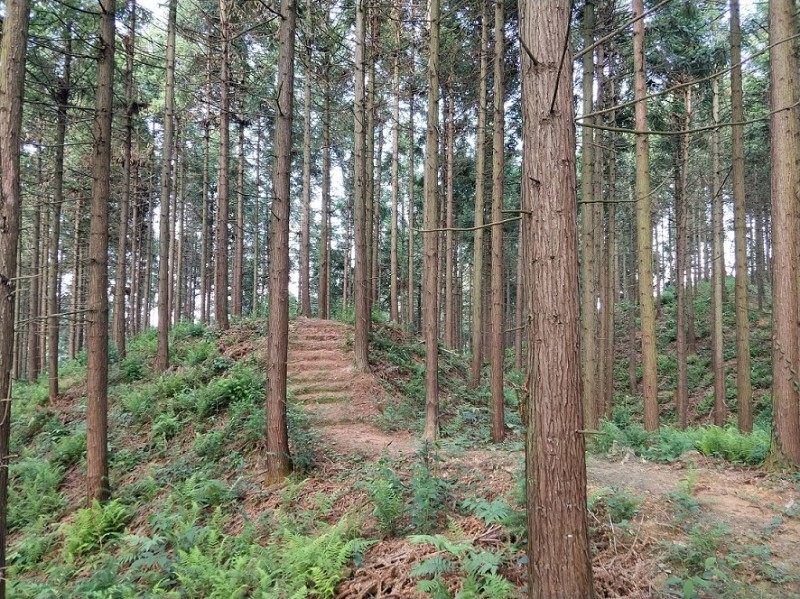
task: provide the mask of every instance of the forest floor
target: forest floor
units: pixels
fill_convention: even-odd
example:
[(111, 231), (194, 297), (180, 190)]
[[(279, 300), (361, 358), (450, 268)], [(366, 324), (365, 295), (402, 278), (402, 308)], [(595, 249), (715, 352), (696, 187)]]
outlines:
[[(800, 597), (800, 485), (793, 481), (690, 452), (668, 465), (645, 461), (627, 448), (614, 447), (604, 456), (589, 455), (587, 468), (590, 503), (605, 504), (590, 512), (595, 549), (594, 570), (598, 592), (605, 597), (704, 596), (765, 597)], [(352, 371), (351, 328), (339, 322), (297, 319), (290, 333), (289, 376), (295, 399), (303, 404), (324, 445), (334, 450), (325, 477), (332, 481), (331, 472), (345, 470), (354, 460), (364, 466), (389, 457), (397, 471), (410, 470), (422, 449), (419, 438), (406, 431), (384, 432), (373, 421), (391, 399), (378, 378)], [(443, 442), (437, 448), (434, 469), (438, 477), (452, 485), (450, 501), (461, 503), (476, 491), (488, 501), (512, 495), (522, 477), (524, 454), (519, 442), (486, 449), (465, 448)], [(418, 579), (411, 575), (413, 567), (438, 552), (399, 536), (385, 539), (371, 548), (351, 579), (342, 585), (338, 597), (413, 597)], [(508, 541), (509, 532), (498, 524), (482, 523), (475, 516), (451, 517), (451, 523), (478, 546), (493, 547)], [(524, 556), (519, 552), (502, 573), (523, 591), (526, 577)], [(444, 578), (452, 592), (460, 589), (458, 577)], [(342, 487), (350, 485), (345, 474)]]

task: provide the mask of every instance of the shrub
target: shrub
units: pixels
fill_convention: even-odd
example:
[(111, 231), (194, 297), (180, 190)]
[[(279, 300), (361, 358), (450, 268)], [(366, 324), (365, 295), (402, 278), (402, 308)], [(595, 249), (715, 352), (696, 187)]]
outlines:
[(63, 467), (67, 467), (77, 463), (85, 456), (86, 450), (86, 435), (85, 431), (73, 432), (66, 434), (59, 440), (54, 449), (54, 461)]
[(70, 560), (85, 555), (102, 547), (109, 542), (119, 538), (132, 514), (128, 508), (117, 500), (111, 501), (102, 506), (96, 499), (90, 508), (79, 509), (76, 513), (72, 523), (66, 525), (64, 529), (65, 542), (64, 547), (65, 553)]
[(147, 378), (147, 368), (143, 354), (132, 353), (120, 362), (120, 371), (121, 381), (131, 383)]
[(57, 490), (63, 479), (63, 468), (59, 465), (42, 460), (30, 458), (11, 463), (10, 470), (10, 483), (8, 525), (9, 529), (13, 531), (29, 525), (35, 522), (42, 516), (52, 517), (61, 513), (66, 503), (65, 497)]

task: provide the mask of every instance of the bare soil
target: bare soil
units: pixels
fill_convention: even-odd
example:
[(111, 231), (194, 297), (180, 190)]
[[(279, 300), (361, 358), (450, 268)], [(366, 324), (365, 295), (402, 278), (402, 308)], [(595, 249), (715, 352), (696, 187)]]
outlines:
[[(685, 547), (690, 524), (679, 520), (681, 496), (698, 504), (700, 512), (692, 516), (700, 526), (724, 528), (733, 545), (759, 548), (771, 556), (766, 562), (782, 575), (769, 577), (744, 563), (737, 571), (737, 579), (745, 578), (749, 586), (728, 596), (742, 597), (800, 597), (800, 484), (752, 469), (743, 469), (690, 453), (671, 466), (645, 462), (626, 450), (614, 455), (588, 458), (589, 496), (604, 489), (635, 496), (641, 501), (637, 517), (622, 531), (604, 522), (589, 522), (595, 533), (594, 565), (596, 588), (600, 597), (667, 597), (663, 582), (673, 573), (664, 557), (671, 549)], [(355, 372), (348, 340), (353, 338), (348, 326), (339, 322), (299, 319), (290, 327), (289, 388), (313, 419), (313, 424), (342, 463), (356, 455), (371, 461), (384, 452), (402, 460), (418, 451), (419, 443), (409, 432), (386, 433), (370, 422), (387, 400), (383, 386), (372, 374)], [(349, 581), (341, 586), (338, 597), (351, 599), (371, 597), (394, 598), (415, 596), (411, 567), (434, 552), (430, 546), (413, 545), (404, 539), (387, 539), (371, 547)], [(480, 449), (445, 452), (438, 467), (442, 473), (457, 472), (459, 481), (470, 480), (483, 488), (483, 497), (507, 496), (521, 475), (523, 457), (520, 451)], [(471, 518), (457, 518), (455, 524), (479, 546), (491, 546), (505, 541), (501, 529)], [(527, 579), (522, 555), (516, 564), (511, 564), (503, 574), (523, 590)]]

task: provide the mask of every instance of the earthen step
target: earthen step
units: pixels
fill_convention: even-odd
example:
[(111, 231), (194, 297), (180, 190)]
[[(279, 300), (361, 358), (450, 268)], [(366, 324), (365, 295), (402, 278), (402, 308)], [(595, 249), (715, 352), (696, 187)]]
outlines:
[(305, 349), (291, 349), (288, 356), (288, 363), (292, 363), (308, 361), (337, 361), (348, 360), (343, 356), (341, 352), (335, 349), (328, 349), (309, 348)]
[(321, 426), (338, 424), (366, 422), (367, 420), (361, 413), (357, 413), (351, 410), (342, 410), (342, 403), (329, 403), (327, 404), (305, 404), (305, 411), (317, 424)]
[(289, 351), (302, 350), (330, 350), (340, 352), (345, 352), (352, 351), (345, 348), (345, 344), (342, 339), (316, 340), (303, 340), (295, 338), (289, 339)]
[(309, 405), (321, 404), (344, 403), (351, 401), (351, 393), (345, 391), (343, 392), (324, 392), (299, 394), (295, 393), (294, 396), (296, 401)]
[(299, 371), (292, 373), (290, 368), (288, 376), (292, 384), (307, 383), (317, 383), (339, 381), (351, 381), (354, 375), (351, 367), (346, 368), (332, 369), (319, 369)]
[(297, 396), (318, 393), (336, 393), (344, 391), (350, 391), (351, 385), (351, 380), (342, 380), (338, 381), (328, 381), (294, 384), (290, 385), (296, 397)]
[(324, 359), (292, 360), (290, 355), (287, 363), (287, 367), (290, 372), (298, 372), (308, 370), (333, 370), (346, 368), (352, 366), (352, 362), (346, 358)]

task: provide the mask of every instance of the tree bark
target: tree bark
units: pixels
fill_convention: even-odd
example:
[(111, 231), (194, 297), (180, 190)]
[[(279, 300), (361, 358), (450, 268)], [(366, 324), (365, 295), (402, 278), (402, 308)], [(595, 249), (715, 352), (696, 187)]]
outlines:
[(10, 462), (11, 376), (14, 347), (14, 301), (18, 263), (17, 252), (19, 238), (20, 204), (21, 197), (20, 154), (23, 97), (25, 77), (25, 66), (30, 4), (28, 0), (6, 0), (3, 27), (4, 33), (0, 39), (0, 401), (0, 495), (0, 595), (0, 599), (6, 598), (6, 558), (9, 466)]
[(115, 0), (99, 0), (99, 7), (101, 12), (94, 122), (93, 127), (94, 150), (89, 251), (89, 286), (87, 302), (87, 340), (88, 350), (87, 373), (87, 463), (86, 498), (89, 505), (95, 500), (104, 501), (110, 494), (108, 471), (108, 285), (108, 207), (110, 200), (111, 144), (112, 126), (114, 54), (115, 34)]
[(228, 304), (228, 230), (229, 204), (230, 100), (230, 39), (231, 35), (229, 18), (230, 0), (220, 0), (220, 35), (221, 39), (220, 74), (220, 117), (218, 191), (216, 222), (215, 303), (215, 313), (218, 326), (223, 330), (229, 329)]
[[(727, 415), (724, 359), (723, 308), (724, 264), (723, 260), (724, 248), (723, 201), (722, 179), (720, 169), (720, 129), (715, 129), (712, 134), (712, 225), (713, 241), (712, 278), (712, 369), (714, 376), (714, 423), (718, 426), (724, 426)], [(715, 77), (712, 81), (712, 117), (714, 124), (719, 124), (719, 82)]]
[[(299, 267), (300, 316), (311, 318), (310, 279), (310, 230), (311, 210), (310, 205), (311, 187), (311, 66), (312, 44), (310, 38), (310, 31), (306, 35), (306, 46), (303, 58), (304, 72), (304, 116), (303, 139), (303, 165), (301, 227)], [(308, 12), (306, 16), (310, 17), (312, 13)]]
[(244, 184), (246, 160), (245, 151), (245, 124), (242, 116), (237, 120), (238, 130), (238, 145), (239, 155), (236, 186), (236, 221), (234, 229), (234, 247), (232, 293), (232, 314), (238, 318), (242, 317), (243, 311), (244, 289), (243, 290), (244, 268)]
[[(597, 304), (596, 289), (594, 284), (597, 267), (594, 251), (598, 225), (595, 221), (594, 199), (594, 160), (595, 148), (593, 123), (595, 117), (589, 117), (582, 130), (582, 165), (581, 188), (582, 213), (581, 224), (582, 256), (581, 265), (582, 299), (581, 320), (582, 382), (584, 393), (584, 419), (588, 428), (597, 429), (598, 366), (597, 355)], [(594, 101), (594, 52), (587, 52), (583, 57), (582, 89), (583, 99), (583, 113), (587, 115), (593, 113)], [(584, 47), (589, 48), (594, 43), (595, 17), (595, 0), (587, 0), (584, 5), (583, 16)]]
[(398, 247), (399, 197), (399, 144), (400, 114), (400, 68), (401, 36), (401, 0), (395, 0), (393, 8), (394, 32), (394, 43), (392, 65), (393, 104), (392, 109), (392, 142), (391, 185), (391, 229), (390, 252), (390, 320), (395, 323), (399, 323), (399, 286)]
[[(416, 327), (415, 292), (414, 260), (415, 254), (415, 236), (414, 232), (415, 222), (415, 188), (416, 184), (415, 169), (415, 152), (414, 101), (414, 95), (413, 42), (411, 48), (412, 56), (408, 63), (412, 65), (408, 84), (409, 88), (409, 147), (408, 218), (408, 252), (407, 275), (408, 311), (407, 319), (409, 331), (414, 331)], [(413, 16), (413, 2), (411, 8)]]
[(485, 0), (481, 0), (481, 31), (479, 88), (477, 103), (477, 119), (475, 167), (476, 177), (474, 219), (473, 271), (472, 284), (472, 340), (471, 375), (470, 384), (474, 390), (480, 383), (483, 360), (483, 269), (485, 178), (485, 158), (487, 107), (486, 108), (488, 69), (489, 19)]
[(267, 455), (266, 464), (266, 484), (270, 485), (283, 480), (293, 470), (289, 452), (287, 422), (287, 368), (289, 301), (288, 295), (289, 275), (289, 235), (293, 105), (294, 99), (294, 55), (296, 8), (294, 0), (281, 0), (281, 22), (279, 30), (278, 81), (279, 94), (277, 101), (275, 137), (275, 157), (272, 210), (270, 296), (266, 417), (267, 421), (266, 442)]
[(532, 599), (588, 599), (594, 597), (586, 511), (586, 472), (581, 389), (580, 332), (580, 301), (578, 275), (577, 207), (575, 161), (576, 148), (572, 99), (572, 62), (569, 44), (564, 42), (571, 16), (567, 0), (542, 0), (523, 4), (520, 27), (522, 95), (524, 154), (522, 189), (522, 209), (531, 212), (523, 220), (527, 254), (525, 281), (531, 324), (528, 331), (528, 367), (529, 373), (526, 456), (528, 523), (528, 596)]
[[(677, 298), (676, 335), (676, 349), (677, 377), (675, 395), (676, 411), (679, 427), (684, 430), (688, 423), (687, 305), (687, 259), (689, 255), (689, 229), (688, 208), (686, 199), (685, 174), (688, 167), (687, 161), (688, 136), (684, 134), (679, 139), (680, 143), (676, 144), (674, 162), (675, 210), (677, 246), (676, 257), (676, 276), (675, 285)], [(683, 90), (685, 118), (676, 122), (686, 130), (690, 122), (690, 87)]]
[[(211, 237), (210, 198), (210, 136), (211, 120), (210, 107), (207, 102), (203, 123), (203, 154), (202, 187), (202, 226), (200, 269), (200, 303), (201, 321), (207, 325), (211, 320), (210, 305), (211, 286), (208, 271), (210, 264), (210, 259), (212, 241)], [(206, 82), (206, 93), (210, 98), (211, 92), (211, 66), (212, 46), (210, 36), (207, 38), (208, 50), (206, 64), (207, 75)]]
[[(504, 266), (503, 243), (503, 224), (492, 227), (491, 244), (492, 259), (491, 268), (491, 324), (492, 336), (490, 350), (491, 374), (490, 388), (491, 392), (492, 416), (491, 434), (493, 442), (498, 443), (505, 439), (504, 404), (504, 321), (503, 272)], [(505, 166), (505, 113), (504, 109), (505, 95), (505, 19), (504, 2), (497, 0), (495, 4), (495, 28), (493, 122), (492, 222), (498, 223), (503, 220), (503, 205)]]
[[(647, 116), (644, 44), (644, 19), (638, 19), (633, 26), (635, 119), (636, 130), (642, 132), (636, 135), (636, 208), (641, 335), (644, 413), (644, 427), (651, 432), (659, 427), (659, 407), (657, 394), (658, 390), (656, 364), (655, 312), (653, 294), (651, 202), (649, 168), (649, 144), (648, 137), (644, 132), (647, 128)], [(643, 0), (632, 0), (633, 17), (637, 18), (644, 13)]]
[(771, 179), (773, 271), (772, 283), (774, 308), (772, 312), (773, 368), (773, 428), (772, 444), (768, 465), (775, 467), (800, 467), (800, 419), (797, 388), (798, 352), (797, 318), (798, 310), (797, 263), (798, 255), (796, 189), (797, 180), (796, 163), (797, 156), (796, 133), (798, 111), (794, 107), (797, 66), (792, 44), (787, 42), (796, 32), (794, 3), (790, 0), (772, 0), (769, 5), (769, 37), (772, 47), (770, 53), (770, 106), (773, 111), (771, 118)]
[(170, 0), (169, 9), (167, 36), (166, 77), (164, 119), (164, 142), (163, 147), (160, 192), (159, 260), (158, 277), (159, 284), (158, 301), (158, 345), (154, 368), (160, 373), (168, 369), (169, 355), (170, 306), (169, 301), (171, 283), (169, 259), (170, 220), (170, 194), (172, 178), (172, 156), (174, 137), (175, 59), (177, 0)]
[(330, 146), (331, 142), (330, 128), (331, 114), (331, 104), (330, 75), (326, 72), (323, 77), (322, 153), (322, 203), (320, 253), (320, 265), (318, 299), (318, 316), (322, 319), (330, 319), (330, 232), (331, 156)]
[(429, 34), (429, 47), (427, 71), (428, 93), (427, 119), (424, 176), (424, 190), (423, 239), (424, 251), (423, 274), (423, 325), (426, 348), (425, 373), (426, 405), (423, 438), (432, 442), (437, 438), (439, 430), (438, 365), (438, 341), (439, 333), (437, 272), (438, 268), (437, 245), (437, 233), (431, 230), (436, 229), (438, 202), (439, 101), (439, 36), (440, 4), (439, 0), (429, 0), (428, 6)]
[[(750, 329), (748, 310), (746, 212), (745, 200), (743, 126), (735, 124), (732, 128), (733, 155), (734, 242), (735, 246), (735, 301), (737, 364), (737, 413), (739, 429), (743, 432), (752, 432), (752, 387), (751, 378)], [(739, 20), (739, 0), (731, 0), (730, 8), (731, 48), (731, 60), (733, 65), (731, 73), (731, 118), (736, 123), (740, 123), (744, 120), (741, 60), (741, 34)], [(774, 200), (776, 191), (771, 192)], [(781, 107), (773, 104), (773, 108)]]
[[(368, 337), (370, 326), (370, 295), (367, 229), (370, 227), (367, 212), (367, 203), (368, 199), (366, 181), (367, 161), (365, 145), (366, 141), (365, 78), (365, 0), (356, 0), (355, 47), (354, 150), (354, 235), (355, 255), (354, 288), (355, 310), (354, 345), (354, 360), (356, 369), (362, 372), (368, 371)], [(346, 262), (350, 256), (345, 256)]]
[(57, 119), (55, 145), (53, 191), (53, 225), (51, 230), (50, 253), (50, 267), (51, 273), (48, 292), (48, 379), (49, 399), (52, 403), (57, 399), (59, 392), (59, 315), (60, 310), (59, 291), (59, 255), (61, 211), (64, 200), (63, 186), (64, 180), (64, 158), (69, 100), (71, 87), (72, 49), (72, 33), (68, 26), (65, 30), (65, 56), (63, 70), (56, 93), (57, 109)]
[(445, 157), (446, 211), (446, 223), (444, 258), (445, 259), (444, 278), (445, 291), (444, 298), (444, 346), (449, 349), (455, 349), (455, 320), (454, 316), (455, 308), (453, 275), (454, 275), (455, 250), (453, 229), (454, 225), (454, 178), (453, 173), (455, 128), (454, 123), (454, 109), (455, 99), (453, 95), (453, 88), (454, 78), (452, 72), (448, 78), (444, 112), (446, 116), (445, 139)]
[(130, 8), (129, 31), (124, 40), (126, 58), (125, 81), (125, 138), (123, 144), (123, 179), (120, 205), (116, 277), (115, 281), (113, 334), (119, 359), (124, 359), (126, 355), (126, 315), (127, 265), (128, 225), (130, 208), (132, 169), (132, 150), (134, 98), (133, 76), (136, 29), (136, 0), (132, 0)]

